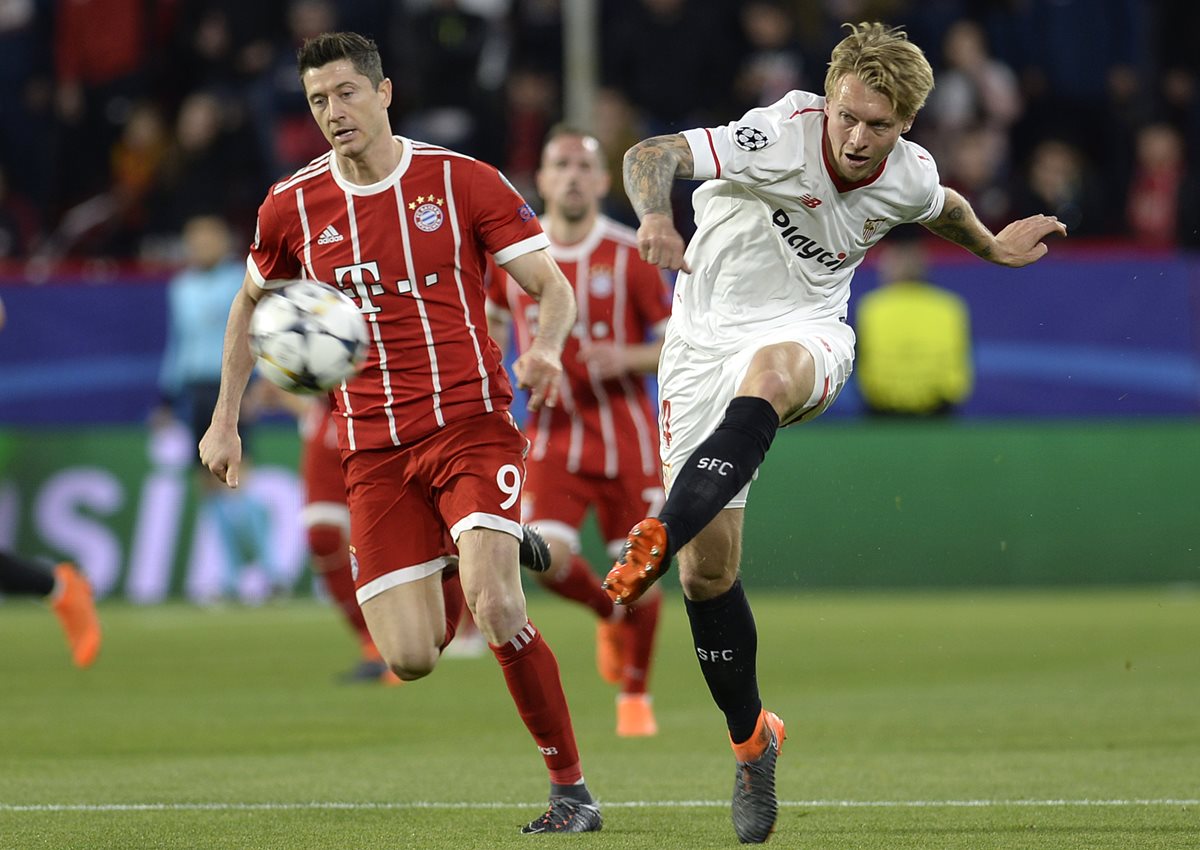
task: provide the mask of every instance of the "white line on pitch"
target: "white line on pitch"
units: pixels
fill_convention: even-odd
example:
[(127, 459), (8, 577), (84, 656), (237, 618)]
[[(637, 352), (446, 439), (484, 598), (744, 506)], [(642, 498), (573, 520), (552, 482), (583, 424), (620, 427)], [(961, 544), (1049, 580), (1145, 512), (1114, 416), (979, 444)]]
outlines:
[[(16, 804), (0, 803), (0, 812), (144, 812), (195, 811), (377, 810), (479, 810), (536, 807), (544, 802), (513, 803), (501, 802), (447, 802), (425, 801), (397, 802), (359, 802), (314, 801), (289, 803), (281, 802), (241, 803), (236, 802), (71, 804)], [(836, 800), (779, 801), (781, 807), (804, 808), (960, 808), (1042, 807), (1057, 808), (1082, 807), (1200, 806), (1200, 799), (1104, 799), (920, 800), (872, 801)], [(715, 800), (641, 801), (600, 801), (604, 808), (727, 808), (730, 802)]]

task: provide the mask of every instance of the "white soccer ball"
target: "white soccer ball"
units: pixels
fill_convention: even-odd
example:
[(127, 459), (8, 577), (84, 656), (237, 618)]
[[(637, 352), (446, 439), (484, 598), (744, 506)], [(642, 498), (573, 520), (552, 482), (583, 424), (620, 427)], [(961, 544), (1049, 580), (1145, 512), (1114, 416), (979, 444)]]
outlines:
[(367, 329), (360, 312), (351, 299), (332, 287), (315, 281), (302, 280), (288, 283), (267, 293), (257, 304), (249, 324), (249, 344), (261, 375), (287, 391), (300, 394), (313, 394), (326, 392), (357, 373), (365, 358), (367, 347)]

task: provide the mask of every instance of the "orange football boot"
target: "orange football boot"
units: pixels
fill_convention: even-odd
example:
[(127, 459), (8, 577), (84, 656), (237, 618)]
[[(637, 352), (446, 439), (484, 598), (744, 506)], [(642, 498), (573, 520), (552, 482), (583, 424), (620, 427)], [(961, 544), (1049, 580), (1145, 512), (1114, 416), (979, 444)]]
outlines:
[(647, 737), (657, 735), (658, 729), (652, 706), (652, 698), (646, 694), (623, 694), (617, 696), (617, 726), (616, 733), (618, 737)]
[(620, 605), (631, 604), (641, 597), (649, 587), (665, 573), (669, 566), (667, 555), (667, 528), (656, 518), (647, 518), (635, 525), (630, 532), (620, 556), (601, 585), (615, 603)]
[(62, 563), (54, 568), (56, 588), (52, 596), (51, 606), (61, 623), (76, 666), (84, 669), (94, 662), (99, 652), (101, 643), (101, 630), (93, 599), (93, 593), (87, 580), (72, 564)]

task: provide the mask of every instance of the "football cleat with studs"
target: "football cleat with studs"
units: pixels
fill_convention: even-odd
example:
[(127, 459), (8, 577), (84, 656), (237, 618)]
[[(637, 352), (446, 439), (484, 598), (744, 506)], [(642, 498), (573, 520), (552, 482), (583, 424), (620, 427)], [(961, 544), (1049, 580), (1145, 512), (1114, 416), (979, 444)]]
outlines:
[(744, 744), (732, 744), (737, 761), (731, 813), (735, 832), (741, 843), (764, 843), (774, 831), (778, 813), (778, 805), (775, 786), (775, 775), (777, 760), (786, 735), (783, 721), (770, 711), (762, 710), (754, 734)]
[(523, 535), (519, 549), (519, 562), (522, 567), (536, 573), (544, 573), (550, 569), (551, 557), (548, 545), (540, 533), (527, 524), (522, 526)]
[(587, 803), (565, 796), (550, 796), (548, 810), (537, 819), (522, 827), (521, 833), (526, 834), (557, 833), (575, 833), (601, 831), (602, 821), (600, 810), (594, 803)]
[(631, 529), (620, 556), (602, 583), (603, 588), (617, 605), (631, 604), (641, 597), (649, 587), (667, 571), (670, 563), (666, 526), (656, 518), (646, 518)]

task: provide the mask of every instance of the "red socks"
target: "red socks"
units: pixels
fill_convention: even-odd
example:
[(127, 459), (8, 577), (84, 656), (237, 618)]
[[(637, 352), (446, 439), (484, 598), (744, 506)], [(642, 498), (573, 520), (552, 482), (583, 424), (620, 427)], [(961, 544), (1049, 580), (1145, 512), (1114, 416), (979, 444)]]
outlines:
[(626, 630), (626, 653), (621, 692), (627, 694), (640, 694), (646, 692), (649, 673), (663, 598), (662, 593), (656, 593), (648, 597), (644, 597), (628, 609), (621, 627)]
[(581, 766), (568, 708), (555, 656), (531, 622), (527, 622), (523, 629), (507, 642), (499, 646), (489, 644), (500, 665), (508, 687), (521, 718), (537, 744), (549, 771), (551, 783), (570, 786), (582, 778)]
[(579, 603), (590, 608), (601, 618), (606, 620), (611, 617), (614, 609), (613, 601), (601, 587), (599, 579), (584, 559), (579, 554), (572, 554), (569, 570), (560, 580), (546, 582), (543, 586), (550, 591), (562, 597)]
[(363, 644), (371, 643), (371, 639), (356, 596), (354, 583), (351, 573), (348, 551), (344, 551), (341, 559), (332, 569), (320, 573), (322, 579), (328, 592), (341, 612), (345, 620), (356, 633)]

